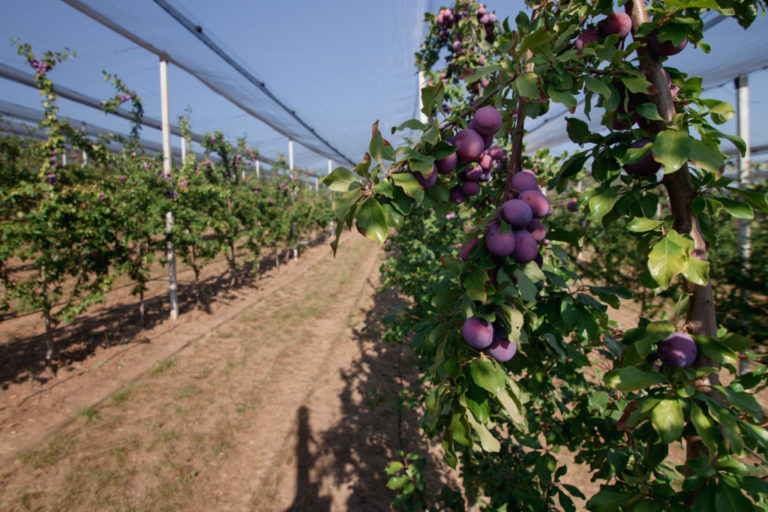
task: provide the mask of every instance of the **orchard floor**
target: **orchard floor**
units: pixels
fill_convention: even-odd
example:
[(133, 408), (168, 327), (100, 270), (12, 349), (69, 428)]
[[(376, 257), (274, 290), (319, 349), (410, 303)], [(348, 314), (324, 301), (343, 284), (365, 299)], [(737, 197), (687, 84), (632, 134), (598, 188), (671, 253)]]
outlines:
[[(162, 286), (158, 284), (149, 300), (149, 328), (140, 332), (134, 326), (135, 299), (126, 293), (110, 297), (105, 306), (86, 315), (86, 323), (59, 333), (68, 361), (51, 380), (35, 379), (35, 367), (4, 375), (0, 409), (0, 510), (295, 511), (388, 510), (394, 494), (387, 489), (384, 468), (398, 450), (424, 450), (437, 462), (440, 453), (420, 440), (414, 413), (396, 414), (390, 406), (403, 380), (416, 378), (408, 367), (406, 349), (380, 343), (380, 321), (399, 301), (394, 295), (376, 293), (382, 252), (371, 242), (354, 233), (345, 233), (337, 257), (333, 259), (326, 241), (305, 251), (299, 260), (270, 270), (257, 281), (230, 288), (213, 286), (226, 279), (224, 266), (209, 268), (210, 299), (203, 305), (185, 301), (178, 321), (162, 320), (166, 314)], [(25, 345), (41, 341), (30, 315), (3, 322), (3, 362), (28, 353)], [(96, 324), (105, 343), (77, 339)], [(433, 470), (428, 475), (434, 488), (451, 477)], [(182, 292), (192, 276), (182, 273)]]

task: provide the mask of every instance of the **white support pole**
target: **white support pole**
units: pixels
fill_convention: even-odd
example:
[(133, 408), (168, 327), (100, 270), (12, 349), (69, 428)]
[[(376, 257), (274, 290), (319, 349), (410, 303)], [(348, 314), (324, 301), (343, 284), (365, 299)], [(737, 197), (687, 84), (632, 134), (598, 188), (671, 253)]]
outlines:
[(260, 161), (258, 160), (256, 160), (256, 177), (259, 178), (260, 178)]
[[(82, 152), (82, 158), (81, 167), (87, 165), (88, 163), (88, 158), (87, 153), (84, 149)], [(81, 126), (81, 131), (84, 137), (86, 134), (86, 123), (82, 121)]]
[(422, 111), (424, 107), (422, 100), (421, 93), (421, 89), (425, 87), (426, 81), (423, 71), (419, 71), (418, 77), (419, 81), (419, 88), (418, 92), (419, 102), (419, 118), (422, 123), (426, 123), (428, 120), (427, 116)]
[[(171, 174), (172, 164), (170, 122), (168, 91), (167, 60), (161, 56), (160, 61), (161, 110), (162, 134), (163, 156), (163, 169), (166, 174)], [(175, 250), (172, 238), (174, 220), (172, 212), (168, 210), (166, 217), (167, 254), (169, 273), (169, 295), (171, 315), (171, 319), (176, 320), (178, 316), (176, 268)]]
[(67, 164), (67, 150), (65, 147), (62, 153), (62, 166), (66, 166)]
[[(745, 155), (739, 156), (738, 179), (740, 186), (748, 185), (751, 180), (750, 157), (749, 97), (748, 81), (746, 75), (739, 75), (734, 82), (737, 90), (737, 135), (744, 140), (746, 147)], [(750, 270), (751, 244), (751, 227), (748, 219), (738, 219), (738, 236), (739, 254), (741, 262), (743, 275), (748, 277)], [(738, 373), (743, 374), (749, 372), (749, 359), (741, 358)], [(749, 290), (742, 287), (741, 298), (746, 303), (749, 298)]]
[(294, 159), (293, 146), (293, 142), (290, 138), (289, 141), (289, 170), (293, 172), (294, 166)]
[(319, 191), (319, 181), (317, 177), (314, 177), (314, 181), (315, 189), (316, 192)]
[(330, 175), (332, 171), (332, 161), (330, 158), (328, 161), (328, 174)]
[(185, 164), (186, 160), (187, 147), (187, 143), (186, 138), (182, 137), (181, 138), (181, 152), (182, 166)]

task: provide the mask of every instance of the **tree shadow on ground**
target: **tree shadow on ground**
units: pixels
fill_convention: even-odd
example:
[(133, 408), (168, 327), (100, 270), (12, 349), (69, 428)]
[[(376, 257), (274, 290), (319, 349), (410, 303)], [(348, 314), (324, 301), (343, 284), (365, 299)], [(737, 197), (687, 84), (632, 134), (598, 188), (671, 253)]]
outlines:
[[(143, 327), (139, 316), (139, 302), (136, 296), (127, 297), (118, 304), (82, 314), (68, 324), (58, 326), (53, 333), (57, 349), (54, 365), (59, 368), (58, 372), (64, 374), (77, 370), (71, 364), (87, 360), (97, 349), (151, 342), (145, 333), (167, 320), (171, 312), (167, 294), (163, 293), (145, 298), (145, 319)], [(234, 291), (257, 287), (262, 276), (274, 268), (274, 255), (260, 258), (257, 275), (254, 271), (253, 261), (240, 262), (233, 287), (232, 274), (228, 269), (200, 281), (198, 287), (192, 282), (178, 284), (178, 303), (180, 316), (198, 308), (208, 314), (212, 314), (211, 302), (235, 298)], [(5, 389), (11, 384), (18, 384), (34, 379), (43, 383), (48, 379), (44, 377), (45, 333), (20, 337), (8, 343), (0, 344), (0, 388)], [(327, 234), (323, 233), (304, 246), (317, 246), (327, 239)], [(290, 250), (280, 252), (281, 259), (288, 261)]]
[[(345, 384), (341, 394), (343, 418), (329, 429), (315, 434), (316, 446), (314, 455), (308, 456), (307, 446), (302, 446), (301, 427), (299, 444), (297, 448), (298, 475), (315, 475), (314, 481), (301, 477), (297, 481), (297, 496), (288, 512), (329, 510), (326, 496), (322, 496), (320, 480), (331, 481), (334, 488), (345, 487), (350, 493), (343, 507), (336, 503), (335, 508), (372, 511), (391, 510), (391, 502), (396, 494), (386, 487), (389, 477), (385, 472), (386, 465), (398, 459), (397, 452), (419, 451), (428, 460), (424, 473), (430, 493), (438, 493), (444, 484), (451, 484), (450, 479), (439, 469), (446, 467), (439, 455), (419, 433), (418, 412), (401, 404), (402, 387), (412, 387), (419, 375), (409, 363), (410, 350), (407, 346), (388, 343), (381, 339), (385, 329), (381, 320), (396, 308), (405, 306), (404, 300), (391, 290), (375, 294), (373, 306), (365, 313), (365, 322), (354, 330), (354, 339), (361, 348), (362, 355), (342, 375)], [(311, 433), (303, 439), (311, 440)]]

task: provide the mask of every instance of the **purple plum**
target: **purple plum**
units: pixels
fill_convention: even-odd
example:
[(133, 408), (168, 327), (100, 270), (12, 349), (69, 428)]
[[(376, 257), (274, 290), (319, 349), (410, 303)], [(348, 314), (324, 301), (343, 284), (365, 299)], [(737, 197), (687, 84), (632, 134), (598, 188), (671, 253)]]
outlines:
[(624, 12), (614, 12), (598, 23), (598, 28), (601, 35), (605, 37), (612, 34), (617, 34), (620, 39), (625, 39), (632, 29), (632, 21), (630, 16)]
[(692, 337), (684, 333), (676, 332), (658, 343), (658, 355), (659, 359), (664, 365), (672, 367), (688, 367), (694, 362), (698, 354), (697, 344)]
[(460, 252), (459, 255), (462, 261), (468, 261), (469, 257), (469, 253), (474, 246), (478, 244), (482, 240), (479, 238), (474, 238), (464, 246)]
[(493, 222), (490, 227), (489, 231), (485, 238), (486, 247), (491, 254), (503, 257), (511, 255), (515, 250), (516, 239), (514, 231), (510, 231), (506, 233), (502, 233), (500, 226), (497, 222)]
[(502, 204), (500, 215), (501, 219), (517, 229), (524, 228), (533, 217), (533, 213), (531, 208), (526, 202), (519, 199), (511, 199)]
[(527, 203), (531, 208), (534, 217), (539, 218), (547, 216), (550, 212), (550, 206), (546, 197), (537, 190), (526, 190), (520, 194), (519, 199)]
[(479, 133), (472, 129), (468, 128), (457, 133), (455, 137), (455, 143), (457, 147), (458, 156), (463, 160), (467, 162), (477, 159), (485, 148), (483, 138)]
[(485, 349), (493, 343), (493, 327), (489, 322), (481, 318), (473, 316), (467, 319), (464, 323), (462, 329), (462, 334), (466, 342), (472, 347), (479, 350)]
[(511, 187), (519, 192), (538, 189), (538, 185), (535, 174), (531, 171), (527, 170), (522, 171), (514, 174), (510, 181)]
[(488, 354), (499, 362), (503, 363), (512, 359), (517, 351), (517, 344), (509, 340), (506, 332), (502, 326), (498, 324), (493, 324), (494, 336), (492, 343), (486, 350)]
[[(630, 164), (625, 164), (623, 167), (628, 174), (639, 177), (650, 176), (654, 175), (661, 167), (661, 164), (654, 160), (652, 151), (649, 151), (640, 161)], [(637, 141), (630, 146), (633, 148), (642, 148), (647, 144), (653, 142), (649, 139), (644, 139)]]
[(477, 110), (473, 118), (472, 124), (475, 130), (482, 135), (487, 136), (492, 136), (500, 129), (503, 119), (497, 109), (491, 106), (486, 106)]
[(514, 233), (515, 243), (514, 255), (517, 262), (523, 264), (533, 261), (538, 253), (538, 245), (536, 240), (532, 234), (526, 230), (519, 230)]
[(648, 37), (648, 45), (651, 51), (658, 57), (662, 57), (675, 55), (683, 51), (683, 49), (688, 45), (688, 40), (686, 37), (679, 45), (674, 45), (670, 40), (660, 41), (658, 38), (658, 30), (654, 30)]

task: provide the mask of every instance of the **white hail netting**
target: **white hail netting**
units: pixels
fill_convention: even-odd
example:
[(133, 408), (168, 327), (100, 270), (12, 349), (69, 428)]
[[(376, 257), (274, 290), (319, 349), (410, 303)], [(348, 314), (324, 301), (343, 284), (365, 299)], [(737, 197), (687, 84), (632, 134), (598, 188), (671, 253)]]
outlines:
[[(384, 3), (335, 0), (320, 4), (288, 0), (278, 3), (221, 3), (198, 0), (170, 1), (168, 5), (202, 28), (202, 32), (251, 73), (332, 146), (355, 162), (367, 149), (372, 121), (380, 119), (380, 129), (395, 144), (402, 143), (401, 133), (390, 137), (390, 127), (417, 115), (418, 88), (413, 59), (424, 34), (423, 15), (427, 7), (431, 12), (450, 2), (399, 0)], [(37, 52), (69, 46), (79, 54), (50, 73), (55, 82), (93, 98), (106, 99), (115, 91), (101, 78), (101, 68), (117, 74), (143, 98), (147, 116), (160, 117), (158, 56), (62, 2), (50, 0), (29, 0), (7, 5), (0, 20), (0, 33), (31, 43)], [(115, 0), (66, 0), (92, 10), (93, 14), (178, 63), (297, 142), (294, 146), (296, 167), (309, 167), (324, 174), (329, 156), (337, 164), (346, 162), (173, 18), (154, 0), (119, 2)], [(199, 132), (223, 131), (230, 138), (247, 135), (247, 142), (268, 157), (287, 156), (288, 139), (172, 64), (169, 68), (171, 115), (173, 124), (188, 106), (193, 129)], [(692, 47), (667, 62), (690, 74), (703, 76), (707, 87), (725, 84), (704, 94), (736, 103), (731, 81), (737, 75), (767, 66), (768, 20), (760, 17), (749, 30), (745, 31), (729, 20), (714, 25), (705, 35), (714, 50), (708, 55)], [(563, 146), (568, 143), (562, 106), (555, 104), (546, 116), (526, 121), (528, 149)], [(763, 92), (768, 84), (768, 73), (760, 71), (750, 75), (752, 134), (753, 147), (768, 143), (768, 132), (759, 121), (768, 115), (768, 105)], [(62, 98), (60, 102), (62, 114), (100, 125), (114, 132), (125, 133), (129, 123)], [(0, 97), (39, 110), (40, 100), (35, 90), (0, 78)], [(13, 46), (0, 44), (0, 62), (32, 73), (31, 68), (16, 55)], [(488, 5), (502, 18), (515, 16), (525, 3), (519, 0)], [(141, 137), (160, 142), (159, 130), (145, 127)], [(728, 133), (736, 133), (734, 121), (723, 126)], [(593, 118), (599, 120), (601, 113), (595, 108)]]

